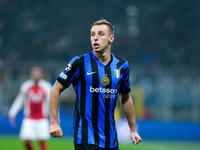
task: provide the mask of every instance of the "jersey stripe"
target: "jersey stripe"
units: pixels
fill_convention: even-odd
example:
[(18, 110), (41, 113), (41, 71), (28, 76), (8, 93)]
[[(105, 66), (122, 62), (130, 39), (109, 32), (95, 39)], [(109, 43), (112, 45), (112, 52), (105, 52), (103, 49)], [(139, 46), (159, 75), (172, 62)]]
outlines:
[(119, 69), (126, 61), (122, 58), (118, 56), (114, 56), (120, 61), (117, 63), (117, 69)]
[[(105, 101), (104, 96), (106, 95), (102, 94), (99, 94), (99, 110), (98, 115), (99, 113), (98, 120), (99, 134), (101, 138), (100, 137), (99, 145), (103, 145), (101, 146), (105, 147), (105, 122), (104, 124), (105, 120)], [(104, 78), (105, 74), (104, 65), (101, 63), (97, 61), (98, 63), (99, 79), (99, 87), (101, 87), (105, 88), (106, 87), (102, 84), (101, 80), (103, 76)]]
[[(92, 106), (92, 101), (91, 96), (92, 98), (92, 92), (85, 92), (87, 93), (86, 96), (86, 101), (85, 108), (86, 106), (85, 116), (87, 121), (88, 119), (88, 144), (94, 144), (94, 132), (92, 124), (92, 112), (91, 114)], [(86, 91), (90, 91), (91, 85), (88, 83), (92, 83), (92, 75), (90, 73), (92, 72), (91, 61), (90, 56), (91, 55), (87, 55), (85, 59), (88, 63), (89, 62), (91, 63), (86, 64), (85, 63), (85, 68), (86, 76), (85, 74), (86, 84)]]
[[(99, 135), (98, 122), (98, 118), (99, 102), (99, 97), (98, 93), (94, 92), (92, 94), (92, 123), (94, 131), (94, 141), (96, 145), (99, 145)], [(91, 53), (90, 52), (90, 55), (92, 71), (93, 72), (97, 71), (96, 72), (95, 74), (92, 74), (92, 87), (97, 88), (99, 87), (99, 82), (98, 78), (99, 80), (98, 66), (96, 62), (92, 57)]]
[[(110, 98), (105, 98), (105, 139), (106, 139), (105, 143), (105, 147), (108, 148), (110, 147), (110, 122), (111, 124), (109, 117), (110, 119), (110, 113), (111, 115), (110, 108)], [(108, 88), (111, 89), (112, 80), (111, 76), (111, 72), (110, 63), (105, 67), (105, 73), (110, 80), (110, 83), (104, 88)]]
[(81, 92), (80, 97), (81, 95), (80, 106), (80, 112), (82, 119), (82, 130), (81, 128), (82, 134), (81, 143), (85, 143), (86, 142), (87, 144), (88, 140), (88, 128), (86, 119), (84, 119), (85, 115), (85, 111), (86, 97), (86, 88), (85, 73), (85, 63), (83, 55), (80, 59), (80, 72), (81, 88)]
[[(78, 133), (79, 123), (80, 119), (79, 108), (79, 102), (78, 104), (79, 100), (80, 99), (76, 100), (74, 112), (74, 136), (75, 134), (74, 138), (74, 142), (77, 143), (77, 141), (78, 137), (77, 139)], [(78, 93), (78, 91), (76, 88), (76, 93)]]

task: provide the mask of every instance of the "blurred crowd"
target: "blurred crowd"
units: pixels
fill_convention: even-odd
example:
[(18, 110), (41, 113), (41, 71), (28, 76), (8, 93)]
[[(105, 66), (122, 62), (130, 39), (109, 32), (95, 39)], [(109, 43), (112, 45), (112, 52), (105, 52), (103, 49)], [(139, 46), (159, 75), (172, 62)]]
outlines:
[(86, 0), (88, 1), (78, 0), (69, 1), (63, 0), (5, 0), (0, 0), (0, 61), (68, 61), (73, 57), (92, 50), (90, 43), (90, 25), (95, 21), (101, 18), (104, 18), (113, 23), (116, 29), (115, 34), (116, 38), (112, 48), (114, 53), (124, 57), (131, 63), (141, 64), (172, 65), (200, 65), (200, 55), (198, 38), (200, 38), (200, 18), (198, 17), (199, 11), (200, 1), (196, 0), (191, 1), (185, 0), (173, 1), (175, 0), (165, 0), (161, 1), (157, 0), (144, 1), (138, 0), (109, 0), (105, 1), (99, 0)]
[[(132, 94), (140, 95), (140, 92), (143, 93), (143, 102), (149, 118), (169, 120), (188, 120), (199, 121), (200, 107), (199, 101), (200, 91), (200, 73), (198, 67), (200, 64), (200, 50), (198, 50), (200, 46), (200, 21), (199, 12), (200, 0), (194, 0), (190, 1), (186, 0), (150, 0), (146, 1), (138, 0), (109, 0), (105, 1), (101, 0), (75, 0), (71, 1), (63, 0), (0, 0), (0, 109), (7, 109), (11, 104), (18, 91), (20, 84), (27, 78), (30, 67), (37, 63), (45, 70), (45, 77), (53, 84), (58, 75), (72, 57), (85, 53), (92, 50), (90, 42), (90, 27), (93, 22), (101, 18), (105, 18), (115, 26), (115, 40), (111, 48), (113, 53), (127, 59), (133, 72), (131, 78), (131, 85), (140, 90), (132, 90), (137, 92)], [(62, 97), (69, 97), (68, 92)]]

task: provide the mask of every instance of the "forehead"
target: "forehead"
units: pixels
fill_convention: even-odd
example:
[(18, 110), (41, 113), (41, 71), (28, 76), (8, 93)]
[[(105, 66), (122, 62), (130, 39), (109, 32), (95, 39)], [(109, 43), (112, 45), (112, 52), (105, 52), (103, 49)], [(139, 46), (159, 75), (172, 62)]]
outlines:
[(91, 32), (97, 32), (101, 31), (105, 32), (109, 32), (109, 29), (107, 25), (103, 24), (99, 25), (95, 25), (91, 28)]
[(37, 73), (42, 73), (42, 70), (39, 68), (33, 68), (31, 71), (32, 74)]

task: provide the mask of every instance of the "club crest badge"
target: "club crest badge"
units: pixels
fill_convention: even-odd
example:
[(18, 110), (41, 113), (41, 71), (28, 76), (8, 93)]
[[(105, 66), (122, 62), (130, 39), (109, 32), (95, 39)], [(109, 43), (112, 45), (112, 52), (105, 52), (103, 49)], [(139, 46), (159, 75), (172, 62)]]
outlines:
[(107, 74), (105, 74), (103, 78), (102, 76), (101, 83), (106, 86), (110, 83), (110, 80), (107, 76)]
[(72, 67), (71, 63), (70, 64), (70, 61), (65, 69), (66, 71), (70, 71)]

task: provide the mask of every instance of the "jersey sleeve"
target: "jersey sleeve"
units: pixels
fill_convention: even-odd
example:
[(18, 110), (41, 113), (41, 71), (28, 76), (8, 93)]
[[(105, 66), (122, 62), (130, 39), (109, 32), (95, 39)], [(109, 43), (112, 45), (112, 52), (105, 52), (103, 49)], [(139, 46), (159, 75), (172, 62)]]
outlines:
[(122, 70), (123, 74), (123, 78), (120, 86), (119, 92), (122, 93), (127, 93), (131, 91), (130, 84), (129, 76), (130, 74), (130, 68), (128, 63), (127, 61), (124, 65), (123, 69)]
[(74, 58), (68, 63), (68, 64), (64, 71), (62, 71), (57, 79), (57, 81), (61, 83), (64, 87), (68, 88), (70, 85), (72, 83), (77, 79), (79, 78), (79, 58), (78, 56)]
[(19, 93), (15, 99), (12, 105), (11, 104), (11, 108), (10, 108), (8, 113), (9, 117), (10, 117), (14, 118), (21, 109), (22, 109), (25, 96), (25, 87), (26, 89), (25, 84), (23, 84), (20, 88), (20, 92)]

